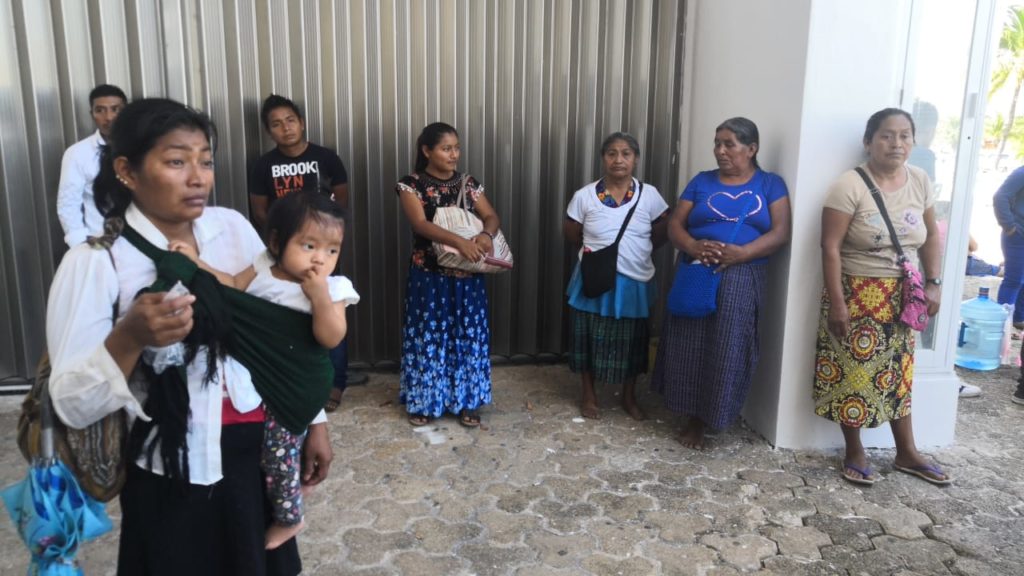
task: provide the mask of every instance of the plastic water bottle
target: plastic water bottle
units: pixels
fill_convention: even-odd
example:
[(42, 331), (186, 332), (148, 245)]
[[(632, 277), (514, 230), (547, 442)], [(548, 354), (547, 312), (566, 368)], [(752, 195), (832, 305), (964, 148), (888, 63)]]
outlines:
[(954, 363), (958, 366), (979, 371), (996, 369), (1000, 366), (1004, 328), (1008, 312), (1000, 305), (988, 298), (988, 287), (980, 287), (978, 297), (961, 303), (961, 317), (956, 354)]

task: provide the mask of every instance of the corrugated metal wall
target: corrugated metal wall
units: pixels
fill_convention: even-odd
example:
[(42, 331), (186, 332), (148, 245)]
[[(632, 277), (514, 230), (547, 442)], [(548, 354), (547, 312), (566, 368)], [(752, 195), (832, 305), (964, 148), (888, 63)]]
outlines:
[(271, 91), (290, 96), (305, 108), (309, 139), (336, 149), (349, 169), (354, 224), (348, 232), (344, 265), (365, 298), (354, 310), (351, 347), (355, 361), (382, 362), (398, 358), (402, 294), (410, 239), (392, 185), (411, 168), (414, 141), (423, 125), (436, 120), (450, 121), (462, 132), (463, 168), (483, 180), (516, 254), (517, 270), (491, 280), (493, 351), (501, 355), (536, 354), (563, 350), (564, 288), (571, 264), (560, 234), (564, 208), (573, 190), (598, 176), (597, 148), (604, 134), (625, 129), (638, 137), (643, 150), (640, 174), (670, 197), (677, 191), (685, 2), (669, 0), (0, 0), (0, 288), (0, 378), (28, 374), (40, 351), (46, 290), (64, 248), (54, 205), (63, 148), (93, 131), (86, 97), (92, 86), (103, 81), (119, 85), (132, 97), (167, 95), (208, 111), (220, 127), (215, 202), (246, 211), (246, 173), (254, 158), (272, 146), (259, 127), (258, 104)]

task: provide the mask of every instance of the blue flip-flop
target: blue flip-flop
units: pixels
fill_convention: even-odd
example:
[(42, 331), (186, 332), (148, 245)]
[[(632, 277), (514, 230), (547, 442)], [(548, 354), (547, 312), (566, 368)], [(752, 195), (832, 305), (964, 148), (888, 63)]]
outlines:
[[(841, 476), (848, 481), (857, 484), (869, 486), (873, 485), (878, 480), (872, 476), (874, 476), (874, 472), (869, 464), (866, 468), (862, 469), (848, 462), (843, 462), (843, 466)], [(847, 473), (847, 469), (852, 470), (860, 474), (862, 476), (860, 477), (853, 476)]]
[[(894, 464), (893, 468), (898, 471), (920, 478), (935, 485), (944, 486), (951, 484), (953, 480), (946, 473), (937, 466), (932, 464), (926, 464), (917, 466), (907, 467)], [(926, 472), (930, 472), (936, 475), (946, 476), (946, 479), (940, 479), (929, 476)]]

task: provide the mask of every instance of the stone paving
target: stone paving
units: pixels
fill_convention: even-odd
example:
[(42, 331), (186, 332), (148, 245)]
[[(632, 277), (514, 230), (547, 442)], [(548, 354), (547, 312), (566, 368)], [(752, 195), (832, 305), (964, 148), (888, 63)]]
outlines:
[[(336, 458), (329, 480), (308, 499), (307, 529), (299, 538), (308, 575), (611, 575), (731, 575), (749, 572), (785, 575), (1024, 575), (1024, 444), (1018, 436), (1024, 408), (1009, 402), (1016, 370), (1006, 367), (992, 372), (963, 374), (964, 379), (983, 387), (984, 396), (961, 402), (956, 445), (932, 454), (957, 479), (953, 486), (942, 489), (891, 470), (892, 450), (871, 450), (870, 457), (885, 479), (869, 489), (853, 486), (838, 478), (838, 454), (775, 450), (741, 424), (710, 438), (711, 450), (699, 453), (682, 448), (672, 437), (677, 423), (659, 407), (658, 397), (644, 393), (639, 400), (653, 418), (638, 424), (619, 411), (613, 389), (602, 390), (603, 420), (580, 422), (577, 418), (577, 380), (564, 365), (495, 367), (495, 403), (482, 412), (485, 427), (470, 431), (448, 417), (418, 431), (407, 423), (397, 402), (397, 374), (373, 373), (369, 385), (351, 388), (331, 422)], [(5, 399), (0, 409), (0, 485), (17, 480), (26, 470), (14, 446), (15, 400)], [(80, 556), (87, 574), (114, 574), (115, 534), (87, 545)], [(0, 574), (24, 574), (28, 556), (6, 521), (0, 529)]]

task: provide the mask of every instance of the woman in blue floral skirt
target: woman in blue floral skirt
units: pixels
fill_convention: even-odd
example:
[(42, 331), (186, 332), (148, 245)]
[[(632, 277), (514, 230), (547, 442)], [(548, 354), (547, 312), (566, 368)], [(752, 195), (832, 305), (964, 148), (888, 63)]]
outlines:
[[(471, 176), (456, 171), (460, 152), (458, 135), (454, 127), (443, 123), (434, 123), (424, 128), (417, 141), (415, 172), (402, 178), (396, 186), (402, 208), (412, 227), (413, 246), (406, 292), (402, 352), (400, 400), (406, 405), (410, 423), (418, 427), (447, 412), (457, 415), (462, 426), (473, 427), (481, 425), (477, 409), (491, 401), (491, 375), (489, 341), (488, 303), (483, 275), (439, 266), (432, 242), (439, 242), (454, 247), (465, 259), (477, 261), (492, 251), (492, 240), (500, 225), (499, 217), (484, 195), (484, 187)], [(483, 232), (471, 239), (465, 239), (431, 223), (438, 208), (456, 205), (464, 183), (467, 205), (483, 222)]]

